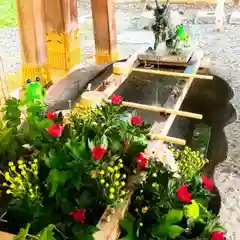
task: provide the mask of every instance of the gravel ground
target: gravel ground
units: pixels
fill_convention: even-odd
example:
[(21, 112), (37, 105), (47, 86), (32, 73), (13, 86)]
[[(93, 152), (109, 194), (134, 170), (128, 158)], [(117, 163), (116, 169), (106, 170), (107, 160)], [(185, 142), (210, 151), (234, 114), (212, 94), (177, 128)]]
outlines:
[[(233, 103), (238, 111), (240, 108), (240, 81), (238, 77), (240, 73), (240, 26), (226, 25), (224, 33), (219, 33), (214, 31), (214, 25), (210, 24), (194, 25), (192, 23), (193, 17), (197, 10), (205, 8), (208, 9), (212, 7), (205, 5), (200, 6), (180, 5), (182, 6), (172, 5), (173, 8), (182, 10), (188, 18), (193, 38), (197, 43), (198, 47), (204, 50), (205, 55), (211, 57), (213, 68), (217, 73), (227, 80), (235, 92), (235, 96)], [(240, 239), (240, 231), (239, 227), (240, 221), (240, 166), (239, 162), (240, 156), (240, 123), (238, 119), (235, 123), (226, 127), (226, 132), (229, 142), (229, 150), (228, 159), (220, 165), (218, 167), (215, 173), (215, 180), (217, 185), (220, 190), (222, 196), (223, 206), (221, 210), (221, 220), (228, 230), (228, 240), (235, 240)], [(18, 32), (16, 28), (2, 28), (0, 31), (0, 56), (2, 57), (6, 72), (16, 72), (20, 64), (20, 56), (18, 36)], [(91, 15), (89, 1), (80, 0), (79, 17), (82, 32), (81, 41), (82, 48), (84, 52), (84, 57), (90, 56), (94, 54), (94, 40), (92, 32), (91, 18), (83, 19), (84, 16)], [(136, 3), (132, 4), (117, 4), (117, 28), (118, 34), (128, 30), (136, 31), (137, 23), (134, 24), (134, 17), (138, 17), (142, 10), (142, 5)], [(121, 58), (127, 56), (135, 51), (144, 44), (128, 43), (119, 42), (118, 47)], [(227, 14), (235, 9), (226, 6)], [(87, 62), (92, 61), (88, 59)]]

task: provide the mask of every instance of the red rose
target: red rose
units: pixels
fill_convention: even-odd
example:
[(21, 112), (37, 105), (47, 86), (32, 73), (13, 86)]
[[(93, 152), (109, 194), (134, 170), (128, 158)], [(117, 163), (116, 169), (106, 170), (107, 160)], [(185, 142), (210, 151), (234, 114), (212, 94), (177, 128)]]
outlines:
[(103, 158), (104, 154), (105, 154), (106, 150), (104, 147), (100, 146), (94, 146), (94, 148), (92, 150), (92, 156), (95, 160), (99, 160), (99, 159)]
[(176, 190), (176, 194), (179, 200), (184, 202), (189, 203), (191, 202), (192, 195), (189, 191), (188, 193), (188, 185), (186, 184), (183, 185), (178, 187), (177, 192)]
[(64, 127), (60, 124), (55, 124), (51, 125), (51, 126), (47, 128), (47, 132), (51, 135), (55, 137), (57, 137), (61, 136), (64, 129)]
[(129, 145), (129, 141), (127, 140), (125, 140), (124, 143), (124, 150), (126, 151)]
[(143, 155), (145, 154), (141, 153), (136, 157), (136, 160), (137, 168), (142, 169), (146, 168), (146, 167), (148, 163), (148, 159)]
[(113, 94), (111, 98), (112, 104), (120, 104), (121, 103), (123, 99), (120, 95), (114, 94)]
[(86, 210), (84, 209), (78, 209), (80, 210), (76, 210), (69, 213), (69, 216), (71, 216), (75, 219), (74, 220), (79, 222), (84, 223)]
[(140, 116), (136, 115), (135, 115), (131, 117), (131, 124), (136, 125), (134, 126), (139, 126), (143, 124), (144, 122), (141, 118)]
[(212, 191), (214, 187), (214, 184), (212, 180), (206, 176), (202, 176), (202, 183), (204, 187), (205, 188), (209, 190), (210, 191)]
[(224, 240), (225, 239), (224, 234), (224, 232), (222, 231), (216, 231), (212, 233), (211, 236), (211, 240)]
[(57, 116), (55, 112), (48, 112), (46, 115), (47, 118), (51, 120), (54, 120), (56, 117)]

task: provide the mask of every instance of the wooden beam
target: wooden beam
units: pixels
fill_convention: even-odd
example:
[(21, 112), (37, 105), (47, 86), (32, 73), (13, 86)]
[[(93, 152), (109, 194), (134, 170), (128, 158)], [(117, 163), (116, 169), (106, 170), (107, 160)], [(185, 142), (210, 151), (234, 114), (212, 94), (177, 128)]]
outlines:
[(113, 61), (118, 59), (117, 44), (116, 26), (115, 13), (116, 3), (115, 5), (115, 0), (91, 0), (92, 7), (92, 11), (93, 25), (95, 41), (96, 57), (96, 63), (103, 63)]
[(81, 58), (80, 41), (80, 33), (78, 23), (77, 0), (44, 0), (44, 11), (46, 27), (46, 38), (47, 44), (48, 62), (50, 69), (57, 69), (67, 71), (80, 63)]
[(138, 72), (147, 73), (151, 74), (155, 74), (167, 76), (171, 76), (185, 78), (187, 81), (190, 77), (199, 78), (197, 79), (213, 80), (213, 76), (203, 75), (188, 73), (184, 73), (172, 71), (155, 70), (147, 69), (137, 68), (133, 68), (128, 70), (131, 70), (129, 71)]
[(40, 77), (43, 84), (47, 84), (50, 82), (50, 78), (47, 65), (47, 55), (45, 33), (44, 16), (43, 11), (43, 7), (42, 0), (17, 0), (17, 10), (19, 30), (21, 50), (22, 63), (21, 70), (21, 76), (23, 88), (25, 88), (26, 83), (26, 79), (31, 78), (29, 79), (35, 80), (36, 77)]

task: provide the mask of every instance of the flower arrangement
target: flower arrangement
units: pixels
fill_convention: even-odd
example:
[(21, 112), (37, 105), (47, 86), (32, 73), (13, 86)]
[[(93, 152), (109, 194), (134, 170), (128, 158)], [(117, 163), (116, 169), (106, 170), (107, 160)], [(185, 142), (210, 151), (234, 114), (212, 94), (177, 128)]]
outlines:
[[(23, 240), (32, 239), (48, 240), (55, 239), (93, 239), (92, 233), (98, 230), (96, 226), (106, 206), (114, 207), (125, 199), (127, 195), (127, 179), (132, 173), (136, 166), (134, 159), (146, 148), (149, 128), (139, 116), (125, 112), (121, 106), (122, 98), (118, 95), (113, 95), (111, 104), (101, 105), (94, 110), (90, 109), (85, 115), (72, 111), (68, 117), (68, 121), (65, 120), (61, 113), (45, 112), (44, 103), (37, 101), (27, 106), (19, 100), (13, 99), (8, 99), (5, 106), (0, 137), (3, 141), (1, 143), (1, 173), (3, 180), (1, 187), (7, 201), (7, 205), (4, 211), (4, 218), (11, 230), (14, 234), (22, 227), (21, 232), (14, 238)], [(25, 120), (22, 125), (20, 115), (25, 114)]]
[[(208, 207), (209, 202), (214, 195), (215, 187), (211, 179), (206, 176), (201, 176), (201, 170), (207, 160), (199, 153), (192, 151), (187, 147), (183, 150), (172, 149), (157, 141), (148, 141), (150, 126), (144, 123), (140, 116), (125, 111), (121, 104), (123, 98), (118, 95), (112, 95), (111, 104), (102, 105), (94, 109), (89, 109), (84, 115), (72, 110), (67, 119), (61, 113), (47, 112), (44, 103), (37, 101), (27, 106), (19, 100), (9, 98), (6, 102), (0, 135), (0, 152), (1, 158), (0, 167), (2, 180), (1, 189), (3, 194), (1, 198), (3, 214), (1, 220), (8, 223), (6, 229), (16, 234), (21, 229), (15, 240), (56, 240), (94, 239), (92, 234), (99, 229), (95, 227), (107, 206), (115, 207), (128, 197), (128, 178), (136, 172), (141, 173), (139, 186), (133, 195), (129, 211), (122, 223), (122, 227), (127, 231), (127, 235), (123, 236), (123, 240), (150, 239), (204, 239), (219, 240), (224, 239), (224, 229), (217, 224), (218, 218), (212, 213)], [(25, 121), (21, 124), (21, 114), (25, 115)]]
[(145, 155), (148, 159), (148, 163), (145, 168), (146, 170), (140, 181), (139, 186), (133, 195), (129, 212), (121, 224), (123, 228), (127, 233), (120, 240), (134, 240), (141, 239), (148, 240), (153, 239), (164, 240), (177, 239), (185, 240), (189, 239), (224, 240), (224, 236), (225, 232), (224, 228), (219, 225), (217, 216), (209, 209), (209, 203), (213, 196), (216, 189), (212, 180), (208, 176), (202, 175), (201, 170), (204, 165), (207, 161), (198, 151), (193, 151), (187, 147), (182, 150), (173, 149), (169, 150), (166, 146), (162, 146), (161, 155), (155, 150), (153, 155)]

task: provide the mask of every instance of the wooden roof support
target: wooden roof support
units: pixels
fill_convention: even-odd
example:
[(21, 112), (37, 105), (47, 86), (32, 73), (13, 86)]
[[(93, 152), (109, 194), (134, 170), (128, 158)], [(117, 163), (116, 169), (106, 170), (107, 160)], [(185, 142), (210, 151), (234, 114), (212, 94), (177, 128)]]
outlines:
[(95, 41), (96, 55), (96, 63), (103, 63), (113, 61), (118, 59), (117, 44), (116, 28), (115, 13), (115, 0), (91, 0), (92, 10), (93, 25)]
[(80, 64), (81, 57), (80, 44), (80, 33), (78, 23), (77, 0), (44, 0), (44, 11), (46, 27), (46, 36), (47, 44), (48, 62), (50, 69), (57, 69), (67, 71), (76, 65)]
[(21, 72), (21, 78), (23, 89), (25, 88), (26, 83), (26, 79), (31, 78), (29, 79), (35, 80), (36, 77), (40, 77), (42, 83), (46, 84), (50, 81), (50, 77), (48, 71), (47, 64), (47, 55), (45, 34), (45, 30), (42, 0), (17, 0), (17, 9), (19, 29), (20, 40), (22, 61)]

